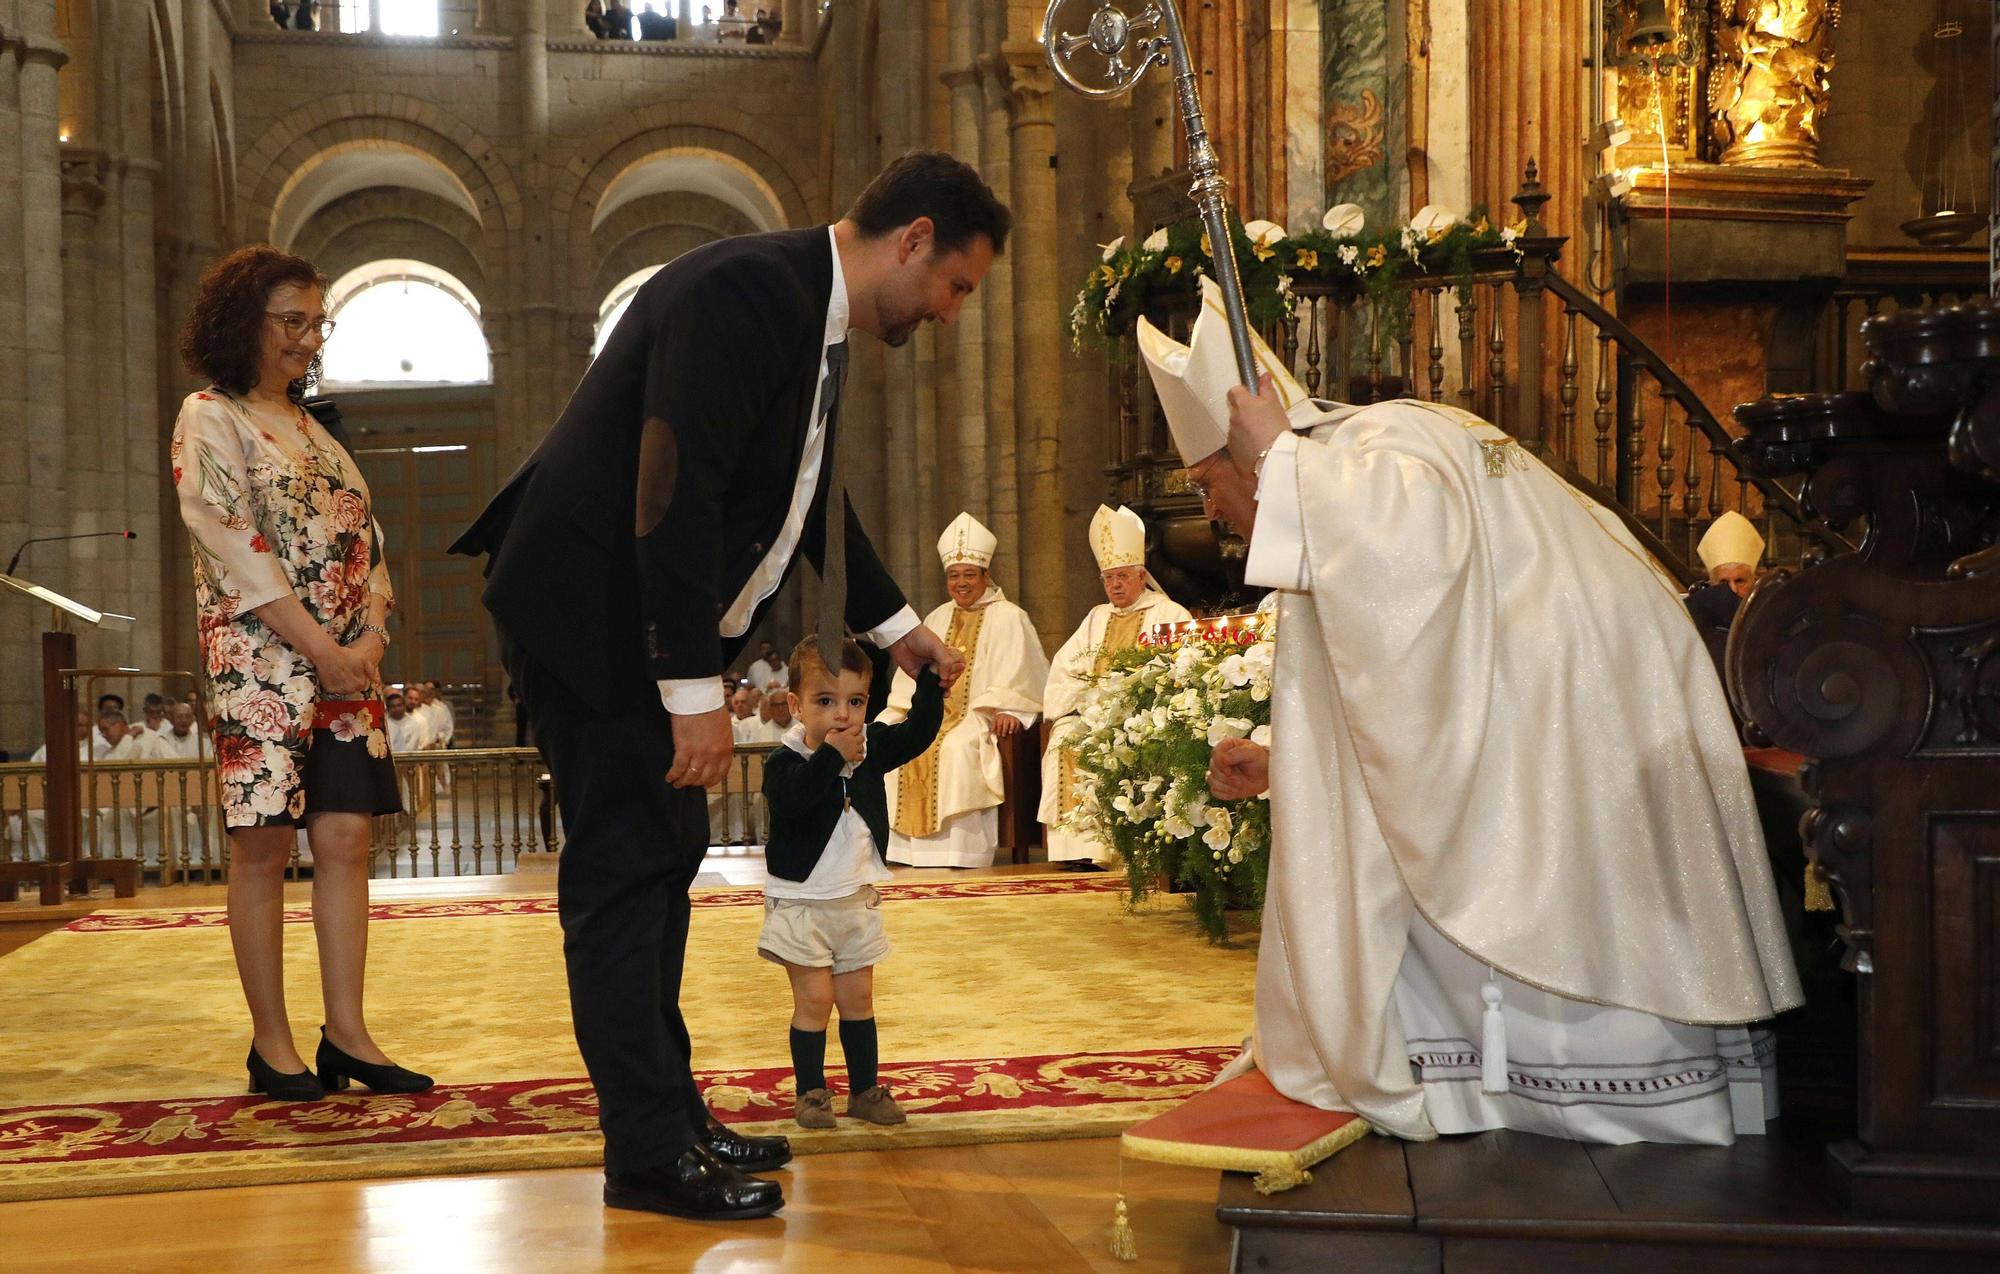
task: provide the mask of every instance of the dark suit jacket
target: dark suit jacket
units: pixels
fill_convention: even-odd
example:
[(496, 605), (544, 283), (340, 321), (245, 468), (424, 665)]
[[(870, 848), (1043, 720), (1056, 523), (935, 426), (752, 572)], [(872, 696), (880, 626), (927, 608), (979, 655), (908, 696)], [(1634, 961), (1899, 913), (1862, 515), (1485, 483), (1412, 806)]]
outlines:
[[(547, 436), (451, 551), (490, 555), (483, 601), (503, 631), (579, 695), (606, 712), (626, 712), (651, 679), (717, 679), (743, 646), (743, 638), (722, 639), (717, 623), (778, 537), (788, 514), (818, 385), (832, 275), (832, 249), (826, 227), (728, 238), (680, 256), (644, 284)], [(880, 626), (906, 604), (848, 506), (846, 623), (857, 632)], [(801, 557), (819, 567), (828, 484), (824, 466), (788, 576)], [(649, 417), (666, 422), (668, 445), (651, 449), (642, 472), (640, 438)], [(635, 528), (641, 487), (664, 516), (642, 536)]]
[(918, 676), (910, 710), (902, 721), (894, 724), (872, 723), (866, 727), (867, 750), (852, 776), (842, 778), (846, 762), (836, 748), (824, 743), (809, 757), (783, 745), (766, 758), (762, 786), (771, 815), (765, 856), (770, 873), (786, 880), (805, 881), (819, 862), (844, 811), (851, 804), (868, 826), (879, 856), (885, 860), (890, 828), (885, 783), (886, 775), (920, 757), (934, 741), (943, 723), (944, 693), (935, 670), (926, 667)]

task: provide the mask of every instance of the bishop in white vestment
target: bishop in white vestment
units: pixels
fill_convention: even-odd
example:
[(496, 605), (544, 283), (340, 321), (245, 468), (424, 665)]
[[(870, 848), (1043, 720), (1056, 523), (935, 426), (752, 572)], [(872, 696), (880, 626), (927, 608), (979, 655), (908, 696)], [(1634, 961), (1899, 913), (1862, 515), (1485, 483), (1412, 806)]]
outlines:
[(1774, 1114), (1768, 1036), (1745, 1029), (1801, 1002), (1746, 771), (1724, 698), (1671, 580), (1618, 521), (1489, 424), (1458, 410), (1405, 399), (1364, 408), (1311, 402), (1265, 348), (1259, 360), (1280, 373), (1257, 398), (1239, 388), (1213, 284), (1187, 348), (1142, 325), (1141, 344), (1190, 474), (1214, 509), (1251, 537), (1249, 579), (1282, 588), (1270, 752), (1242, 740), (1218, 749), (1212, 780), (1226, 799), (1269, 784), (1273, 837), (1249, 1060), (1289, 1097), (1324, 1108), (1357, 1111), (1379, 1130), (1412, 1139), (1506, 1127), (1577, 1140), (1728, 1143)]
[[(1005, 797), (999, 739), (1037, 725), (1049, 664), (1030, 618), (992, 583), (988, 570), (998, 545), (991, 531), (963, 512), (947, 528), (937, 544), (952, 600), (932, 611), (923, 622), (966, 658), (966, 671), (947, 695), (944, 720), (936, 741), (921, 757), (887, 776), (887, 800), (892, 820), (888, 862), (921, 867), (984, 867), (992, 864), (998, 838), (998, 809)], [(912, 678), (898, 670), (881, 721), (896, 722), (906, 715), (916, 687)]]
[(1088, 801), (1069, 742), (1082, 732), (1081, 712), (1092, 691), (1092, 679), (1106, 670), (1110, 656), (1138, 645), (1141, 637), (1161, 625), (1191, 621), (1191, 613), (1163, 593), (1145, 566), (1146, 530), (1143, 521), (1129, 508), (1098, 507), (1089, 528), (1090, 544), (1108, 600), (1094, 608), (1053, 658), (1043, 697), (1043, 711), (1051, 726), (1042, 764), (1042, 795), (1038, 817), (1044, 825), (1049, 862), (1109, 863), (1114, 853), (1098, 839), (1068, 827), (1080, 803)]

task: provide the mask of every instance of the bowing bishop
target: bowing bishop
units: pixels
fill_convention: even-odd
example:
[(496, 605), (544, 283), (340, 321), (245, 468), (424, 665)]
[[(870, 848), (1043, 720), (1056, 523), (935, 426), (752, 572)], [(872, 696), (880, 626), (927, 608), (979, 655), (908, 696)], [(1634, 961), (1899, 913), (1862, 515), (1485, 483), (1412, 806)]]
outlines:
[(1270, 749), (1239, 739), (1216, 747), (1209, 782), (1220, 800), (1269, 795), (1272, 837), (1251, 1046), (1244, 1058), (1294, 1101), (1361, 1114), (1376, 1130), (1415, 1140), (1503, 1127), (1580, 1141), (1725, 1143), (1762, 1129), (1775, 1108), (1771, 1049), (1756, 1024), (1802, 1002), (1746, 771), (1724, 697), (1673, 582), (1621, 523), (1492, 425), (1457, 408), (1405, 399), (1363, 407), (1311, 401), (1266, 347), (1256, 353), (1268, 372), (1257, 395), (1239, 387), (1220, 297), (1211, 281), (1187, 347), (1141, 323), (1140, 344), (1180, 451), (1209, 508), (1249, 539), (1248, 580), (1282, 589)]
[[(968, 513), (960, 513), (937, 542), (951, 600), (931, 612), (923, 623), (965, 657), (967, 670), (947, 695), (943, 724), (933, 745), (917, 760), (888, 774), (887, 796), (892, 822), (888, 862), (921, 867), (985, 867), (992, 863), (998, 839), (998, 810), (1004, 796), (1000, 741), (1038, 723), (1049, 664), (1028, 613), (1006, 599), (988, 572), (998, 544), (995, 536)], [(898, 670), (881, 720), (894, 723), (906, 716), (916, 687), (912, 678)]]
[(1089, 539), (1107, 601), (1094, 607), (1052, 660), (1041, 706), (1051, 728), (1042, 763), (1042, 797), (1038, 817), (1044, 825), (1048, 859), (1085, 869), (1110, 863), (1114, 852), (1103, 841), (1071, 827), (1080, 805), (1088, 800), (1075, 761), (1073, 741), (1082, 731), (1081, 712), (1092, 694), (1092, 680), (1105, 672), (1113, 655), (1139, 645), (1140, 638), (1162, 625), (1191, 621), (1190, 612), (1164, 594), (1146, 567), (1146, 527), (1131, 509), (1100, 506), (1090, 522)]

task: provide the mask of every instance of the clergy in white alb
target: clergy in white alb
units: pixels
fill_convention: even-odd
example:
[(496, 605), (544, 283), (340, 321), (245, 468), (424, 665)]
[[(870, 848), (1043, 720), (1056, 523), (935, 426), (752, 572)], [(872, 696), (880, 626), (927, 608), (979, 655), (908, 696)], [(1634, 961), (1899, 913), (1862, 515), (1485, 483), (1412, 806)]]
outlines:
[(1218, 749), (1210, 779), (1226, 799), (1268, 784), (1274, 826), (1249, 1059), (1292, 1099), (1361, 1114), (1378, 1130), (1413, 1139), (1503, 1127), (1580, 1140), (1726, 1143), (1762, 1128), (1774, 1105), (1768, 1035), (1745, 1029), (1801, 1002), (1745, 766), (1722, 694), (1671, 581), (1620, 523), (1491, 425), (1455, 409), (1405, 399), (1364, 408), (1311, 402), (1288, 375), (1266, 383), (1261, 398), (1237, 387), (1219, 300), (1211, 291), (1187, 348), (1142, 325), (1141, 344), (1183, 456), (1210, 506), (1250, 538), (1249, 579), (1282, 588), (1270, 752), (1242, 740)]
[[(982, 867), (992, 864), (998, 837), (998, 809), (1005, 797), (999, 740), (1036, 725), (1048, 672), (1047, 659), (1029, 616), (993, 585), (988, 571), (998, 544), (991, 531), (963, 512), (947, 528), (937, 543), (951, 600), (931, 612), (923, 622), (964, 656), (967, 670), (947, 695), (943, 724), (934, 743), (921, 757), (887, 776), (887, 797), (892, 826), (887, 861), (913, 866)], [(899, 670), (892, 683), (881, 721), (902, 721), (913, 699), (915, 681)]]
[(1161, 625), (1191, 621), (1190, 612), (1162, 592), (1146, 567), (1146, 530), (1143, 521), (1131, 509), (1100, 506), (1090, 522), (1089, 539), (1108, 601), (1095, 607), (1052, 659), (1043, 697), (1043, 710), (1051, 729), (1042, 762), (1042, 794), (1038, 817), (1044, 825), (1048, 859), (1052, 862), (1107, 863), (1114, 857), (1112, 849), (1098, 838), (1071, 829), (1079, 804), (1089, 800), (1070, 743), (1082, 730), (1081, 712), (1092, 692), (1092, 679), (1105, 671), (1112, 656), (1137, 645), (1141, 637)]

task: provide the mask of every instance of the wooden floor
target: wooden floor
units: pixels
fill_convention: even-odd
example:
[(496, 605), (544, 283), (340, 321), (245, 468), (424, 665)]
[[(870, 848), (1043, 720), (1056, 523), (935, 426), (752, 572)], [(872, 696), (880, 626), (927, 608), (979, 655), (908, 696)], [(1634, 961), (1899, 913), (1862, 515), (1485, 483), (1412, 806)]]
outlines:
[[(710, 1226), (602, 1208), (598, 1171), (581, 1170), (280, 1186), (0, 1205), (0, 1271), (423, 1271), (427, 1274), (526, 1271), (857, 1271), (1160, 1272), (1226, 1269), (1231, 1233), (1215, 1219), (1215, 1174), (1126, 1161), (1121, 1168), (1142, 1257), (1135, 1265), (1110, 1258), (1108, 1243), (1121, 1166), (1114, 1139), (805, 1156), (779, 1174), (789, 1202), (779, 1218)], [(56, 909), (0, 903), (0, 955), (95, 908), (220, 906), (219, 885), (143, 890), (137, 899), (98, 898)], [(485, 897), (553, 890), (553, 876), (526, 871), (518, 875), (374, 882), (377, 900)], [(711, 855), (702, 884), (753, 884), (763, 880), (762, 857), (735, 851)], [(960, 876), (1047, 870), (1031, 865)], [(294, 885), (287, 897), (305, 902), (311, 886)], [(949, 873), (899, 871), (921, 880)]]

